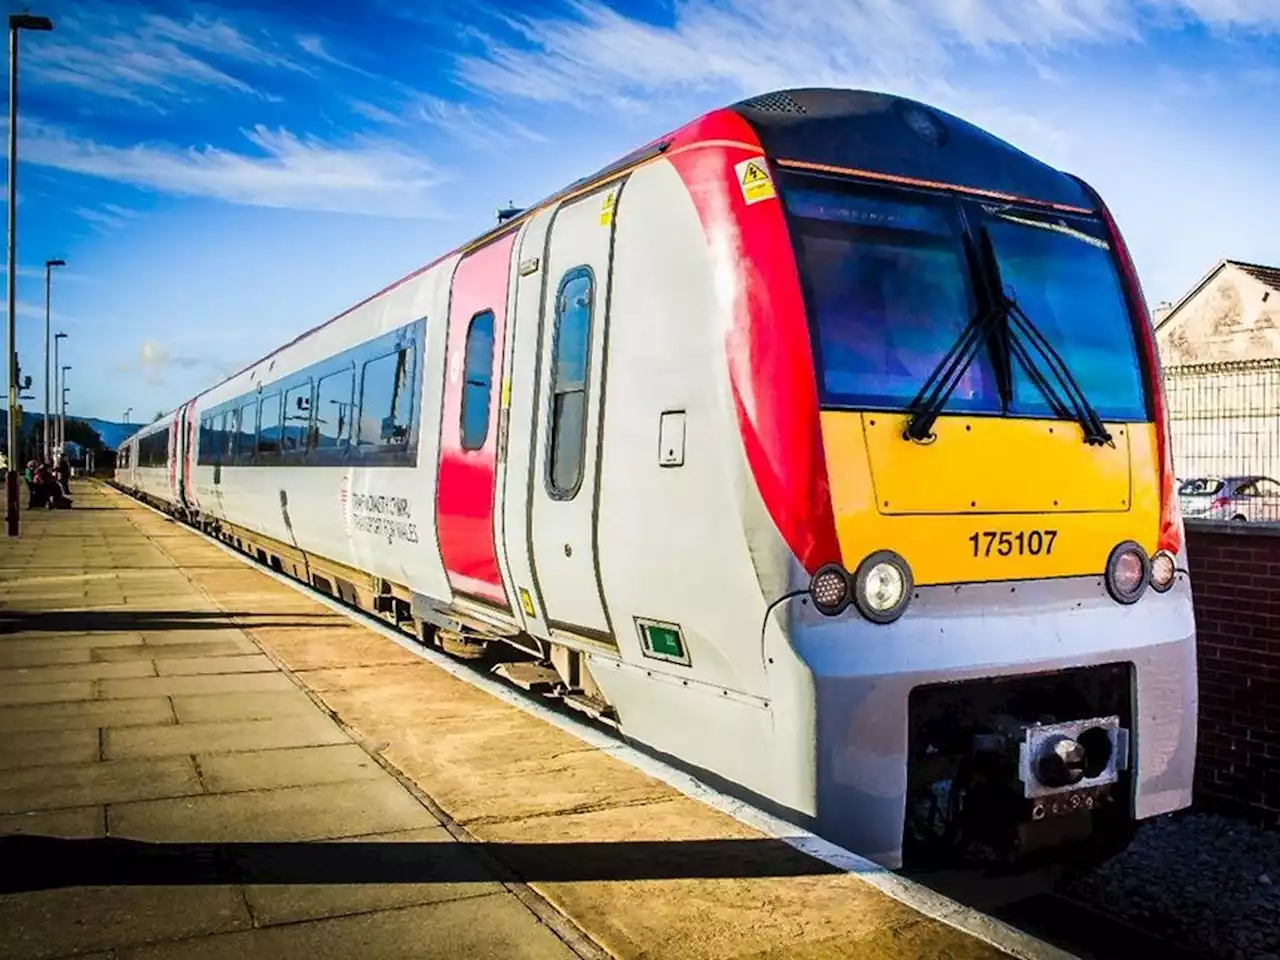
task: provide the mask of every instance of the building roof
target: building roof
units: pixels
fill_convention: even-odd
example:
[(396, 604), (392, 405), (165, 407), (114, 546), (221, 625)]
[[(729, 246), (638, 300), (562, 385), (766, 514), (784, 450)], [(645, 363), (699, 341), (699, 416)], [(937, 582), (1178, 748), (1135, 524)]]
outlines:
[(1225, 261), (1231, 263), (1261, 282), (1275, 290), (1280, 291), (1280, 267), (1272, 267), (1236, 261)]
[(1154, 327), (1157, 331), (1164, 326), (1176, 315), (1183, 305), (1204, 287), (1228, 265), (1236, 267), (1270, 288), (1280, 292), (1280, 268), (1223, 258), (1185, 294), (1162, 315), (1154, 319)]

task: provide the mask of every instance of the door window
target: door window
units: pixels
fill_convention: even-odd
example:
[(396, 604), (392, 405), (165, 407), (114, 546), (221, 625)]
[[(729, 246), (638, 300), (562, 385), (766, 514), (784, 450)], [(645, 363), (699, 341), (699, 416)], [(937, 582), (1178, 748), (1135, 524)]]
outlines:
[(562, 279), (556, 301), (549, 408), (549, 448), (547, 481), (551, 495), (558, 499), (572, 499), (581, 485), (585, 460), (587, 392), (593, 306), (593, 277), (589, 268), (583, 266), (570, 269)]

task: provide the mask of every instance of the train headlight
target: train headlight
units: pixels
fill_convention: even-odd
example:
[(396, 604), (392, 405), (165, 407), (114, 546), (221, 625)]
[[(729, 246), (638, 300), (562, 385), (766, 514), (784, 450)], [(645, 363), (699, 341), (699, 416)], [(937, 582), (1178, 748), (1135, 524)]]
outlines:
[(852, 592), (848, 574), (840, 564), (828, 563), (819, 568), (811, 579), (809, 590), (810, 597), (817, 610), (827, 616), (836, 616), (847, 608), (852, 598)]
[(1171, 586), (1175, 577), (1176, 567), (1175, 557), (1167, 551), (1160, 550), (1152, 557), (1150, 565), (1150, 583), (1153, 588), (1161, 592), (1167, 591)]
[(854, 573), (853, 600), (859, 611), (865, 618), (877, 623), (889, 623), (900, 617), (905, 610), (911, 597), (913, 582), (910, 570), (904, 559), (891, 551), (880, 551), (865, 558)]
[(1108, 590), (1116, 601), (1125, 604), (1131, 604), (1137, 601), (1150, 580), (1151, 569), (1150, 562), (1141, 547), (1132, 541), (1128, 541), (1115, 546), (1108, 560), (1105, 577)]

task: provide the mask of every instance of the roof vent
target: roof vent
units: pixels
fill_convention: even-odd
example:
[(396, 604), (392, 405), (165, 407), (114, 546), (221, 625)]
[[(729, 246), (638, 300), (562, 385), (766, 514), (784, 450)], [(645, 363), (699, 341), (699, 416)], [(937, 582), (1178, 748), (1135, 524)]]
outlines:
[(808, 113), (807, 109), (790, 95), (786, 93), (770, 93), (748, 99), (741, 103), (745, 107), (764, 112), (802, 114)]
[(504, 223), (518, 216), (523, 212), (523, 208), (519, 208), (509, 204), (509, 206), (496, 211), (497, 222), (500, 224)]

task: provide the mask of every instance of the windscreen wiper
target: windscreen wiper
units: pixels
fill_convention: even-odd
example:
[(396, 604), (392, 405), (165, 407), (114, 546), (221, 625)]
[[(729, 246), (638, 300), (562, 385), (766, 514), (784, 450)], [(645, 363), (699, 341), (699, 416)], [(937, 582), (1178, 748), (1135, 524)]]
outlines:
[[(933, 425), (978, 350), (990, 337), (995, 336), (1002, 356), (996, 370), (1005, 403), (1009, 401), (1012, 389), (1002, 365), (1005, 356), (1016, 358), (1058, 418), (1076, 420), (1083, 429), (1085, 443), (1092, 445), (1113, 444), (1113, 439), (1060, 354), (1035, 326), (1014, 299), (1004, 293), (1000, 281), (997, 261), (989, 232), (984, 226), (981, 230), (982, 252), (976, 251), (969, 237), (965, 235), (965, 250), (981, 283), (988, 308), (975, 315), (956, 342), (933, 370), (907, 409), (909, 417), (903, 438), (919, 442), (931, 438)], [(1065, 399), (1035, 361), (1023, 338), (1046, 360), (1051, 373), (1066, 395)]]
[[(985, 226), (980, 229), (983, 259), (995, 281), (989, 291), (1004, 322), (1005, 341), (1010, 354), (1019, 360), (1032, 382), (1046, 399), (1056, 416), (1077, 421), (1082, 427), (1085, 442), (1090, 445), (1114, 445), (1113, 439), (1059, 352), (1027, 316), (1014, 299), (1005, 293), (999, 282), (998, 265), (989, 231)], [(1043, 357), (1066, 397), (1059, 393), (1036, 363), (1023, 338)]]
[[(998, 300), (984, 298), (987, 307), (976, 312), (955, 342), (931, 372), (907, 408), (909, 419), (903, 435), (904, 439), (921, 442), (931, 438), (933, 425), (979, 349), (986, 343), (1002, 319), (1001, 306)], [(967, 232), (964, 236), (965, 252), (975, 272), (981, 274), (979, 256)]]

